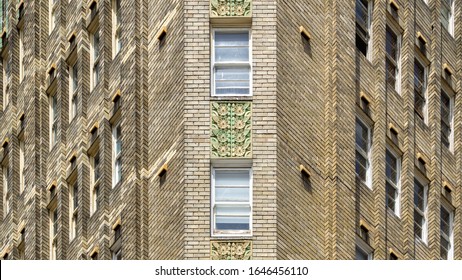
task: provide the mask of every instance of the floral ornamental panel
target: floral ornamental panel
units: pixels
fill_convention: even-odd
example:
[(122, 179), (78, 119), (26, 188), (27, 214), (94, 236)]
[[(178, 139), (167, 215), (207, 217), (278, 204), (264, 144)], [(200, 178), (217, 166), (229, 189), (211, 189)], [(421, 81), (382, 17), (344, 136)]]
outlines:
[(225, 157), (232, 158), (248, 158), (252, 157), (251, 120), (251, 102), (212, 102), (211, 107), (211, 156), (214, 158), (221, 158)]
[(232, 242), (226, 241), (211, 241), (211, 260), (250, 260), (252, 257), (252, 241), (236, 241)]
[(251, 16), (251, 12), (252, 6), (251, 0), (210, 0), (211, 17), (220, 17), (247, 16)]

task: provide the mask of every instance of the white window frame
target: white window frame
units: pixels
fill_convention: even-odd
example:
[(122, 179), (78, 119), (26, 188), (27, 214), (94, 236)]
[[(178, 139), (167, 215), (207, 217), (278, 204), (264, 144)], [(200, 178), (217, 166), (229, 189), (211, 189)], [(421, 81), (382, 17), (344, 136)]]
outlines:
[(2, 56), (2, 67), (3, 87), (3, 110), (7, 110), (6, 109), (9, 104), (9, 100), (8, 85), (9, 81), (8, 76), (8, 56), (6, 53), (5, 56)]
[(96, 180), (95, 175), (96, 167), (95, 160), (98, 155), (99, 159), (99, 169), (101, 169), (101, 157), (99, 149), (90, 159), (90, 165), (91, 173), (90, 171), (91, 192), (90, 211), (91, 215), (95, 213), (98, 209), (98, 203), (99, 181), (101, 177), (101, 173), (100, 172), (100, 177)]
[(22, 28), (20, 28), (19, 30), (18, 28), (19, 46), (19, 80), (21, 83), (24, 78), (24, 37), (24, 32)]
[[(423, 80), (424, 93), (423, 93), (425, 104), (424, 102), (423, 111), (423, 120), (425, 124), (428, 124), (428, 68), (429, 66), (424, 63), (418, 56), (415, 56), (414, 64), (416, 62), (421, 65), (424, 70), (424, 82)], [(414, 65), (414, 80), (415, 78), (415, 67)], [(414, 102), (414, 107), (415, 105), (415, 100)]]
[[(121, 4), (121, 0), (115, 0), (111, 0), (112, 20), (112, 58), (116, 58), (114, 57), (120, 52), (122, 45), (121, 46), (120, 29), (120, 10), (119, 10)], [(117, 2), (119, 1), (119, 8), (117, 6)]]
[[(71, 184), (70, 183), (69, 196), (69, 207), (70, 227), (69, 234), (70, 240), (72, 240), (76, 237), (77, 233), (77, 218), (78, 198), (78, 182), (76, 181)], [(75, 203), (76, 198), (77, 199), (77, 203)]]
[[(112, 131), (112, 185), (113, 189), (121, 180), (122, 182), (122, 161), (121, 162), (119, 166), (120, 166), (120, 180), (117, 175), (118, 175), (116, 168), (116, 163), (118, 160), (122, 160), (122, 155), (123, 146), (122, 139), (120, 139), (121, 144), (121, 148), (119, 153), (117, 154), (115, 153), (117, 140), (118, 138), (114, 138), (117, 133), (117, 127), (121, 126), (121, 121), (119, 121), (113, 126)], [(121, 137), (121, 135), (118, 135), (118, 137)]]
[(77, 116), (78, 104), (78, 70), (76, 62), (74, 65), (69, 66), (69, 119), (69, 123)]
[(8, 214), (10, 210), (10, 203), (9, 198), (10, 200), (9, 183), (9, 178), (8, 178), (10, 174), (9, 167), (8, 165), (3, 165), (5, 166), (2, 166), (3, 188), (3, 217), (6, 217)]
[(444, 3), (445, 0), (444, 0), (441, 2), (441, 6), (440, 17), (442, 16), (442, 11), (443, 9), (449, 13), (448, 24), (448, 26), (445, 26), (442, 21), (440, 18), (440, 20), (443, 27), (443, 28), (447, 30), (450, 35), (454, 37), (454, 29), (455, 25), (454, 21), (455, 21), (454, 15), (455, 9), (454, 5), (455, 1), (454, 0), (450, 0), (451, 2), (451, 6), (449, 7), (445, 4)]
[[(253, 96), (253, 74), (252, 41), (252, 33), (250, 28), (212, 28), (211, 57), (211, 82), (212, 96)], [(227, 32), (231, 33), (236, 32), (241, 32), (243, 31), (247, 31), (249, 35), (249, 62), (233, 62), (219, 63), (215, 62), (215, 37), (217, 32)], [(216, 94), (215, 81), (215, 68), (218, 66), (224, 67), (241, 66), (249, 66), (249, 94)]]
[[(252, 226), (253, 222), (253, 169), (250, 167), (241, 167), (237, 168), (231, 167), (212, 167), (211, 174), (211, 224), (211, 237), (231, 237), (233, 236), (248, 237), (252, 236), (253, 228)], [(233, 202), (215, 203), (215, 170), (247, 171), (249, 172), (249, 202)], [(249, 217), (249, 230), (223, 230), (219, 231), (215, 229), (215, 220), (216, 222), (215, 213), (215, 207), (220, 204), (231, 205), (236, 205), (249, 206), (250, 210)]]
[[(441, 90), (441, 94), (445, 94), (449, 99), (450, 101), (449, 108), (450, 124), (450, 133), (448, 141), (449, 141), (449, 151), (453, 153), (454, 153), (454, 107), (455, 98), (454, 94), (450, 94), (448, 90), (447, 90), (443, 88)], [(440, 109), (442, 109), (442, 104), (440, 104)], [(441, 103), (441, 99), (440, 97), (440, 101)]]
[[(370, 61), (372, 62), (372, 58), (373, 53), (372, 48), (373, 41), (372, 40), (372, 27), (373, 7), (373, 0), (365, 0), (369, 3), (367, 5), (368, 15), (367, 30), (368, 34), (367, 47), (367, 51), (366, 58)], [(355, 5), (357, 0), (355, 0)]]
[[(396, 185), (389, 179), (387, 175), (385, 176), (387, 183), (391, 185), (395, 190), (396, 191), (396, 195), (394, 207), (394, 214), (398, 217), (400, 217), (400, 213), (401, 185), (401, 156), (400, 156), (391, 148), (387, 146), (386, 151), (387, 151), (394, 157), (395, 157), (397, 164), (396, 168), (397, 176), (397, 183)], [(387, 205), (387, 209), (389, 209), (388, 204)], [(387, 165), (387, 162), (384, 163)], [(386, 191), (386, 195), (388, 195), (387, 193)], [(385, 160), (386, 162), (386, 157)]]
[[(395, 61), (396, 67), (395, 82), (395, 86), (394, 90), (399, 94), (401, 94), (401, 60), (402, 38), (402, 34), (392, 25), (387, 23), (386, 28), (387, 28), (396, 35), (397, 39), (397, 58), (393, 58), (394, 63)], [(385, 53), (386, 57), (388, 57), (392, 58), (393, 57), (389, 56), (385, 48)], [(385, 71), (388, 71), (387, 67)], [(388, 83), (387, 79), (385, 83)]]
[[(58, 125), (58, 121), (59, 117), (58, 112), (58, 106), (57, 93), (55, 93), (49, 97), (50, 114), (49, 119), (50, 142), (50, 151), (56, 145), (57, 141), (57, 137), (58, 131), (57, 133)], [(53, 105), (55, 99), (56, 97), (56, 107), (55, 109)]]
[[(49, 210), (49, 223), (50, 243), (50, 259), (52, 260), (56, 260), (57, 258), (57, 240), (58, 230), (59, 223), (58, 225), (59, 215), (56, 208), (53, 208)], [(56, 220), (54, 216), (55, 211), (57, 213), (56, 216)], [(56, 229), (55, 231), (55, 227), (56, 225)]]
[[(368, 164), (366, 172), (366, 181), (364, 182), (360, 179), (358, 174), (355, 173), (356, 177), (369, 188), (372, 189), (372, 128), (369, 123), (365, 121), (361, 118), (358, 116), (356, 116), (355, 127), (355, 151), (358, 152), (366, 158)], [(362, 124), (367, 128), (368, 136), (367, 142), (368, 144), (369, 150), (367, 151), (363, 151), (361, 147), (359, 147), (356, 143), (356, 124), (358, 121)], [(355, 165), (356, 163), (356, 153), (355, 155)]]
[(450, 249), (448, 252), (448, 260), (453, 260), (454, 258), (454, 212), (453, 207), (443, 200), (441, 203), (440, 207), (445, 209), (449, 214), (449, 222), (448, 227), (449, 225), (450, 236), (445, 236), (445, 234), (440, 230), (440, 237), (442, 237), (448, 241), (450, 245)]
[[(101, 29), (97, 28), (96, 29), (93, 33), (90, 33), (90, 63), (91, 67), (90, 78), (90, 90), (93, 90), (99, 83), (101, 78), (100, 75), (100, 65), (99, 65), (101, 54), (100, 52), (101, 38), (99, 33)], [(98, 38), (98, 44), (99, 45), (95, 46), (95, 36), (99, 37)], [(97, 52), (96, 54), (95, 56), (95, 51)]]
[(20, 182), (19, 184), (20, 193), (21, 195), (25, 188), (25, 176), (24, 172), (25, 160), (25, 144), (24, 139), (20, 139), (19, 142), (19, 170)]
[[(415, 230), (414, 232), (414, 236), (419, 239), (426, 244), (427, 244), (428, 240), (428, 186), (429, 182), (422, 176), (418, 174), (416, 174), (414, 180), (418, 182), (424, 189), (423, 196), (424, 210), (423, 214), (422, 211), (416, 206), (414, 201), (414, 211), (418, 211), (423, 216), (424, 222), (424, 223), (421, 228), (422, 230), (422, 236), (420, 237), (415, 235)], [(415, 192), (415, 183), (414, 181), (414, 187), (413, 198), (414, 200)], [(416, 222), (415, 219), (415, 213), (414, 215), (414, 227)]]
[(362, 237), (356, 236), (355, 249), (355, 261), (356, 259), (356, 250), (358, 250), (358, 249), (368, 256), (368, 260), (373, 260), (373, 255), (374, 249), (361, 238)]
[(58, 0), (49, 0), (49, 6), (48, 4), (49, 14), (49, 33), (50, 35), (55, 28), (56, 26), (56, 23), (57, 11), (57, 6)]

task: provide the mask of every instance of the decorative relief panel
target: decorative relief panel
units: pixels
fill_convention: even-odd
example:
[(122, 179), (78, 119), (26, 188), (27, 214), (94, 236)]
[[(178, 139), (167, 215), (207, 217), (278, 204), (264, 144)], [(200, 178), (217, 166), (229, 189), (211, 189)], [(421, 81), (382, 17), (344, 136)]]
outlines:
[(210, 7), (211, 17), (220, 17), (247, 16), (251, 16), (251, 12), (252, 6), (251, 0), (210, 0)]
[(222, 102), (211, 102), (211, 154), (212, 158), (252, 158), (251, 119), (251, 102), (231, 102), (226, 101)]
[(211, 241), (211, 260), (250, 260), (252, 257), (252, 241)]

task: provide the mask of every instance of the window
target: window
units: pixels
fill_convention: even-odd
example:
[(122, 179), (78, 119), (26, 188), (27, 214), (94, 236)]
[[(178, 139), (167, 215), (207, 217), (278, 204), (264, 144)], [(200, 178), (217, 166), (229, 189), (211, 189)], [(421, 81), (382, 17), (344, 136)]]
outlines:
[(9, 103), (9, 94), (8, 90), (9, 76), (8, 77), (9, 69), (8, 55), (6, 54), (2, 57), (2, 61), (3, 83), (3, 109), (4, 111), (7, 107)]
[(251, 46), (250, 31), (247, 29), (222, 29), (213, 31), (213, 43), (212, 66), (213, 79), (212, 80), (213, 95), (218, 96), (242, 95), (246, 96), (251, 95)]
[(58, 223), (58, 213), (57, 209), (51, 209), (50, 212), (50, 259), (55, 260), (57, 259), (57, 243)]
[(400, 53), (401, 39), (401, 35), (397, 35), (388, 25), (386, 31), (386, 79), (388, 87), (393, 89), (399, 93), (400, 91)]
[(454, 98), (449, 96), (446, 92), (442, 90), (441, 93), (441, 143), (447, 148), (452, 151), (454, 143), (453, 144), (454, 134), (453, 130), (454, 122), (453, 124), (454, 114)]
[(57, 7), (58, 6), (57, 4), (58, 0), (49, 0), (49, 34), (51, 34), (51, 33), (58, 24)]
[(358, 50), (362, 53), (370, 60), (372, 52), (370, 46), (372, 46), (371, 41), (371, 36), (370, 31), (371, 33), (372, 11), (372, 1), (368, 0), (356, 0), (356, 8), (355, 6), (356, 14), (356, 46)]
[(115, 186), (121, 181), (122, 177), (122, 137), (121, 126), (119, 122), (118, 124), (113, 127), (112, 132), (112, 158), (113, 180), (113, 187)]
[(23, 80), (24, 76), (24, 32), (22, 29), (18, 29), (19, 45), (19, 80), (20, 82)]
[(91, 89), (92, 89), (98, 84), (100, 76), (99, 57), (99, 48), (100, 40), (99, 29), (98, 30), (97, 28), (95, 32), (91, 34), (91, 46), (90, 44), (91, 50), (90, 55), (91, 73), (91, 77), (90, 81)]
[(98, 252), (93, 252), (95, 253), (91, 254), (90, 259), (93, 260), (98, 260)]
[(114, 241), (112, 247), (111, 245), (111, 250), (112, 260), (122, 260), (122, 245), (121, 247), (122, 237), (121, 227), (122, 226), (118, 225), (114, 228)]
[(443, 27), (453, 36), (454, 36), (454, 0), (442, 0), (441, 3), (441, 15), (440, 20)]
[(76, 64), (73, 64), (75, 65), (69, 67), (70, 82), (69, 83), (70, 89), (69, 87), (70, 107), (70, 116), (69, 121), (71, 121), (76, 117), (78, 108), (78, 90), (77, 92), (78, 84), (78, 69)]
[(10, 171), (8, 166), (4, 166), (2, 167), (3, 187), (3, 217), (6, 217), (10, 210), (10, 194), (9, 181)]
[(386, 151), (386, 203), (388, 208), (392, 211), (398, 216), (400, 212), (400, 205), (399, 201), (400, 197), (400, 174), (401, 162), (400, 158), (393, 153), (389, 148)]
[(428, 194), (427, 185), (422, 183), (415, 177), (414, 184), (414, 232), (415, 236), (422, 240), (425, 243), (427, 239), (427, 197)]
[(18, 245), (18, 249), (19, 259), (24, 260), (25, 260), (25, 229), (22, 229), (20, 232), (20, 240)]
[(372, 187), (372, 182), (371, 177), (372, 173), (371, 169), (371, 157), (370, 153), (371, 149), (371, 131), (369, 127), (357, 117), (356, 122), (356, 158), (355, 168), (357, 177), (365, 184), (370, 188)]
[(120, 27), (121, 23), (120, 8), (120, 4), (121, 0), (112, 0), (112, 44), (113, 44), (112, 48), (113, 58), (117, 55), (122, 47), (122, 44), (120, 36)]
[(211, 209), (212, 213), (212, 235), (250, 235), (252, 222), (252, 170), (249, 168), (212, 168), (212, 205)]
[(24, 152), (25, 154), (25, 146), (24, 141), (25, 140), (21, 139), (19, 141), (19, 173), (20, 185), (19, 183), (20, 193), (24, 192), (25, 184), (24, 163), (25, 159)]
[(443, 202), (440, 209), (440, 255), (441, 259), (448, 260), (453, 260), (453, 226), (454, 212), (447, 207)]
[(78, 183), (76, 182), (75, 181), (70, 189), (70, 208), (69, 206), (70, 214), (69, 212), (70, 219), (70, 231), (69, 229), (70, 236), (70, 240), (72, 240), (76, 237), (77, 233), (77, 218), (78, 198)]
[(414, 60), (414, 103), (415, 111), (420, 118), (425, 121), (426, 120), (427, 102), (426, 98), (427, 86), (427, 70), (418, 60)]
[(97, 183), (101, 175), (100, 168), (100, 157), (99, 150), (95, 155), (95, 156), (91, 158), (91, 184), (92, 188), (91, 195), (91, 214), (95, 213), (99, 208), (99, 186)]
[(424, 37), (418, 36), (417, 41), (416, 39), (416, 43), (417, 47), (424, 56), (426, 55), (426, 41), (422, 38)]
[(54, 147), (57, 141), (57, 136), (58, 130), (57, 132), (58, 120), (58, 107), (57, 94), (55, 93), (54, 95), (50, 97), (50, 149)]
[(393, 252), (389, 254), (389, 260), (399, 260), (398, 256), (394, 253)]

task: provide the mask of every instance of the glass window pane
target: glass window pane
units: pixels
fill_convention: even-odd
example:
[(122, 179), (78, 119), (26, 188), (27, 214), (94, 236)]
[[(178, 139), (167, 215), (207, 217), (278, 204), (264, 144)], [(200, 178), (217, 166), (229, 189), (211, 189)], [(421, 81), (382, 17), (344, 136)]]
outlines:
[(215, 170), (215, 186), (249, 186), (250, 176), (249, 170)]
[(215, 33), (215, 46), (248, 46), (249, 44), (249, 32), (247, 31), (231, 32), (219, 32), (219, 31)]
[(240, 47), (217, 47), (215, 50), (215, 61), (218, 62), (230, 62), (234, 61), (241, 62), (245, 62), (249, 61), (249, 48), (247, 47), (244, 48)]
[(356, 248), (356, 252), (355, 259), (358, 260), (368, 260), (369, 258), (368, 259), (368, 254), (362, 250), (362, 249), (357, 246)]
[(221, 216), (217, 215), (216, 218), (216, 229), (219, 230), (249, 230), (250, 221), (250, 217), (248, 216)]
[(234, 188), (217, 187), (215, 190), (215, 199), (217, 202), (232, 201), (243, 201), (245, 202), (249, 201), (249, 189), (248, 187), (244, 188), (240, 188), (232, 187)]

